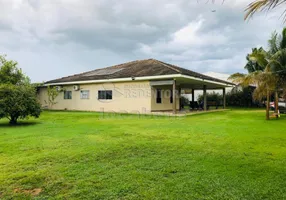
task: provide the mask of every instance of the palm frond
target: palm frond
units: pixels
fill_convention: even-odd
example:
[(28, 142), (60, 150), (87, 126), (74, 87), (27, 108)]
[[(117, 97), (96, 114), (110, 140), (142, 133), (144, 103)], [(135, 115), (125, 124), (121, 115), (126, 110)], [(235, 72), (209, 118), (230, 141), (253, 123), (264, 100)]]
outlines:
[(266, 57), (267, 53), (262, 47), (259, 48), (254, 48), (252, 49), (252, 53), (248, 54), (246, 58), (247, 62), (244, 68), (245, 69), (250, 73), (257, 71), (264, 70), (265, 66), (265, 64), (264, 62), (262, 66), (257, 63), (257, 61), (253, 60), (252, 61), (250, 57), (257, 54), (262, 54), (260, 55)]
[(253, 94), (254, 101), (255, 100), (260, 100), (265, 97), (266, 97), (267, 93), (267, 91), (274, 92), (277, 87), (279, 77), (274, 74), (271, 69), (271, 65), (269, 64), (268, 63), (263, 71), (261, 70), (246, 74), (237, 73), (230, 76), (229, 79), (230, 80), (236, 83), (238, 83), (245, 87), (246, 86), (253, 85), (257, 86)]
[[(275, 91), (277, 85), (277, 81), (278, 81), (276, 76), (273, 76), (273, 73), (265, 71), (260, 73), (255, 77), (255, 78), (257, 82), (256, 87), (256, 88), (254, 91), (253, 96), (254, 100), (261, 100), (265, 97), (267, 96), (267, 92), (268, 90), (271, 94), (272, 93)], [(266, 69), (267, 70), (268, 66)]]
[(229, 80), (237, 84), (239, 84), (245, 87), (249, 86), (250, 85), (256, 85), (257, 83), (257, 78), (256, 78), (258, 73), (260, 73), (260, 71), (255, 71), (255, 72), (247, 74), (237, 73), (231, 75), (228, 79)]
[(240, 73), (236, 73), (234, 74), (233, 74), (227, 79), (235, 83), (240, 84), (244, 81), (246, 76), (248, 75)]
[(253, 53), (249, 55), (249, 58), (251, 61), (256, 63), (263, 68), (265, 68), (268, 63), (267, 58), (268, 57), (267, 53), (263, 51), (258, 51), (260, 52), (256, 51), (258, 52), (253, 52)]
[[(245, 10), (246, 13), (244, 19), (246, 20), (252, 17), (256, 12), (261, 11), (268, 11), (284, 3), (286, 3), (286, 0), (257, 0), (249, 4)], [(284, 13), (283, 13), (284, 15), (286, 14)]]
[(280, 49), (282, 49), (286, 48), (286, 28), (283, 28), (282, 34), (281, 34), (280, 39), (280, 43), (279, 46), (280, 44)]
[(252, 72), (256, 71), (255, 63), (251, 62), (253, 61), (248, 61), (246, 65), (244, 66), (244, 70), (245, 68), (248, 72)]
[(272, 53), (274, 53), (278, 51), (279, 49), (278, 45), (279, 46), (280, 46), (279, 42), (278, 33), (275, 31), (274, 31), (271, 36), (271, 37), (268, 41), (269, 52)]
[(253, 93), (253, 99), (259, 101), (263, 100), (263, 98), (265, 98), (267, 94), (267, 90), (264, 90), (266, 89), (262, 86), (258, 86), (258, 88), (257, 86)]
[(253, 3), (249, 4), (245, 11), (246, 13), (244, 19), (246, 20), (250, 18), (258, 11), (262, 10), (268, 2), (268, 0), (258, 0), (260, 1), (251, 2)]

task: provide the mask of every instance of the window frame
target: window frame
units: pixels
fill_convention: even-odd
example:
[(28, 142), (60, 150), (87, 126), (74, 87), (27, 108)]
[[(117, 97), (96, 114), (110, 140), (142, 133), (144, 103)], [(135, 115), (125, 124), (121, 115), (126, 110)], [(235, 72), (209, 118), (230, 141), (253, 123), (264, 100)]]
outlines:
[[(80, 90), (80, 99), (81, 99), (85, 100), (90, 99), (90, 90)], [(87, 92), (88, 93), (84, 95), (88, 95), (86, 97), (85, 96), (82, 96), (83, 92)], [(86, 98), (82, 98), (84, 97), (85, 97)]]
[(112, 100), (113, 98), (113, 91), (111, 90), (98, 90), (98, 98), (96, 99), (101, 100)]
[(158, 104), (162, 104), (162, 89), (156, 89), (156, 103)]
[(71, 100), (72, 98), (72, 91), (70, 90), (65, 90), (64, 93), (64, 100)]

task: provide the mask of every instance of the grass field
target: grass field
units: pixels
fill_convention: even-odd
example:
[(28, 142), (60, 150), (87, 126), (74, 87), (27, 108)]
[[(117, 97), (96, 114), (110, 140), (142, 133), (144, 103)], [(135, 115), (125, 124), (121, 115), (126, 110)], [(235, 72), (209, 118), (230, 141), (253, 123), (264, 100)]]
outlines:
[(153, 199), (286, 199), (286, 116), (282, 116), (279, 120), (265, 121), (264, 111), (254, 110), (234, 110), (224, 112), (205, 114), (179, 118), (158, 117), (127, 115), (122, 116), (83, 112), (44, 112), (39, 120), (30, 119), (28, 123), (11, 128), (6, 120), (0, 120), (0, 199)]

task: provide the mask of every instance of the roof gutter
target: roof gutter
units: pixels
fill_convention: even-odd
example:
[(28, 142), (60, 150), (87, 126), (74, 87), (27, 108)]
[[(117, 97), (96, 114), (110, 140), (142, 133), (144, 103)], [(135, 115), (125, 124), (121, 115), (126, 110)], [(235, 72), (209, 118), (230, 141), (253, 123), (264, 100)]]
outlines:
[(97, 80), (79, 81), (64, 82), (54, 83), (47, 83), (43, 85), (46, 86), (55, 86), (64, 85), (83, 84), (97, 83), (114, 82), (124, 82), (128, 81), (149, 80), (168, 79), (181, 78), (186, 78), (188, 79), (202, 81), (206, 83), (210, 83), (220, 85), (226, 87), (233, 87), (233, 85), (214, 81), (206, 80), (207, 79), (198, 78), (186, 75), (180, 74), (173, 74), (169, 75), (165, 75), (153, 76), (135, 77), (125, 78), (107, 79)]

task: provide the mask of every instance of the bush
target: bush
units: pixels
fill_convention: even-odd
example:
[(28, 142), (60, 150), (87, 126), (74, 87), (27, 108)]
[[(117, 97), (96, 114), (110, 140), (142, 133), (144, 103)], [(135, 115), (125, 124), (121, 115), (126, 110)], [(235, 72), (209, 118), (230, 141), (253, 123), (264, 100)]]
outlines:
[(183, 96), (181, 96), (181, 101), (180, 99), (181, 105), (181, 107), (188, 106), (189, 106), (190, 102), (189, 104), (190, 101), (187, 97)]
[[(207, 93), (207, 101), (217, 102), (215, 103), (219, 104), (222, 104), (223, 98), (223, 96), (221, 94), (214, 92), (210, 93)], [(203, 102), (203, 95), (199, 95), (198, 98), (198, 102)]]
[(10, 124), (16, 124), (18, 119), (24, 119), (28, 117), (28, 116), (39, 117), (41, 112), (41, 106), (37, 99), (35, 88), (29, 85), (25, 85), (17, 86), (9, 84), (1, 84), (0, 87), (0, 119), (5, 117), (9, 119), (10, 120)]
[(11, 124), (16, 124), (18, 119), (23, 119), (29, 117), (27, 116), (39, 117), (41, 110), (41, 106), (37, 99), (36, 92), (36, 88), (30, 83), (30, 79), (22, 73), (21, 69), (17, 68), (17, 62), (13, 61), (6, 60), (6, 57), (0, 55), (0, 119), (5, 117), (9, 119)]
[[(249, 107), (258, 107), (262, 105), (260, 102), (256, 101), (253, 100), (253, 92), (255, 88), (253, 87), (246, 87), (244, 88), (236, 87), (232, 89), (232, 91), (226, 94), (226, 102), (227, 106)], [(207, 93), (207, 99), (208, 103), (210, 101), (216, 102), (218, 104), (222, 104), (223, 100), (223, 95), (215, 92), (211, 92), (213, 93)], [(203, 102), (203, 95), (199, 95), (198, 100), (198, 102)]]
[(226, 95), (227, 106), (228, 105), (232, 106), (247, 107), (256, 107), (260, 106), (260, 102), (256, 101), (253, 100), (253, 93), (255, 89), (254, 87), (237, 88), (237, 87), (230, 92)]

